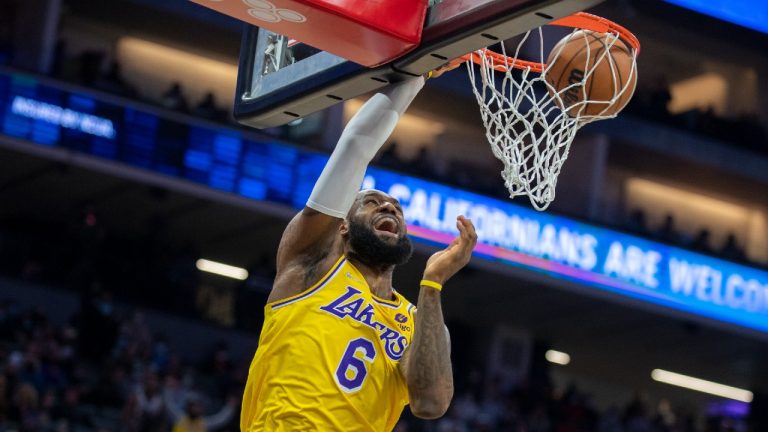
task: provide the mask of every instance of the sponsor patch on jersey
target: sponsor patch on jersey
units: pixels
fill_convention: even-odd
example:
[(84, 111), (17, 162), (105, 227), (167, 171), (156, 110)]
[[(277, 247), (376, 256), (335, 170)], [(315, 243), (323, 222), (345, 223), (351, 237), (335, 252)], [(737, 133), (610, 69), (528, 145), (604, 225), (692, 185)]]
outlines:
[(407, 322), (408, 318), (408, 317), (400, 313), (398, 313), (395, 317), (395, 319), (397, 322), (402, 324), (403, 323)]

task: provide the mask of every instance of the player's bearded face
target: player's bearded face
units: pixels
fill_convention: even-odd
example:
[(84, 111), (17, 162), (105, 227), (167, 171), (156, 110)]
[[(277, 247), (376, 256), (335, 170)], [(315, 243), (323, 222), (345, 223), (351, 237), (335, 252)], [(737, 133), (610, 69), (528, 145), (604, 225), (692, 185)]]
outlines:
[(399, 236), (395, 242), (387, 242), (377, 236), (373, 227), (370, 223), (362, 218), (350, 218), (348, 222), (349, 232), (349, 240), (352, 250), (358, 258), (371, 265), (378, 266), (387, 266), (404, 264), (409, 260), (413, 252), (413, 247), (411, 242), (407, 235), (403, 234)]

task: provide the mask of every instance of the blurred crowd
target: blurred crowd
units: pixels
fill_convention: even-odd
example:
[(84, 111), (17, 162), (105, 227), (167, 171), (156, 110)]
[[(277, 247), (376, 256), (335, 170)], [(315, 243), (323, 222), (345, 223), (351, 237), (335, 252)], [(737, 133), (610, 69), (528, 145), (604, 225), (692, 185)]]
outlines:
[(106, 52), (95, 50), (86, 50), (74, 56), (67, 51), (67, 43), (61, 39), (57, 44), (49, 74), (56, 78), (75, 83), (102, 91), (156, 105), (166, 109), (196, 116), (214, 121), (234, 123), (226, 110), (220, 107), (214, 97), (213, 93), (209, 92), (196, 104), (190, 104), (181, 83), (173, 82), (159, 98), (149, 98), (142, 94), (124, 79), (120, 63), (115, 60), (109, 60)]
[[(240, 397), (247, 371), (247, 359), (233, 359), (225, 345), (213, 344), (207, 362), (194, 364), (181, 357), (162, 335), (149, 327), (141, 309), (118, 308), (107, 291), (83, 297), (80, 309), (68, 322), (53, 322), (43, 307), (25, 308), (10, 300), (0, 301), (0, 431), (44, 432), (197, 432), (238, 430)], [(654, 409), (641, 393), (623, 408), (614, 407), (602, 412), (595, 407), (589, 395), (572, 386), (561, 391), (547, 382), (518, 385), (504, 389), (484, 379), (481, 373), (456, 370), (458, 388), (448, 414), (437, 421), (420, 421), (406, 411), (396, 427), (395, 432), (745, 432), (744, 422), (724, 417), (709, 418), (703, 428), (697, 426), (692, 415), (678, 413), (663, 399)]]
[[(456, 394), (448, 415), (429, 426), (410, 417), (402, 419), (395, 432), (429, 431), (440, 432), (690, 432), (702, 430), (697, 428), (693, 417), (689, 415), (677, 415), (666, 400), (662, 400), (654, 410), (651, 405), (640, 393), (623, 408), (613, 407), (602, 412), (594, 406), (589, 395), (572, 386), (562, 391), (546, 386), (536, 388), (521, 386), (503, 392), (491, 391), (486, 387), (476, 386)], [(704, 430), (708, 432), (735, 431), (736, 423), (728, 419), (712, 419)]]
[[(686, 112), (673, 114), (669, 109), (672, 96), (666, 77), (660, 76), (647, 84), (639, 86), (624, 113), (684, 130), (691, 133), (705, 136), (733, 144), (745, 149), (768, 154), (768, 132), (756, 114), (744, 114), (737, 117), (725, 117), (717, 115), (712, 107), (705, 109), (693, 109)], [(122, 75), (120, 64), (115, 60), (109, 60), (106, 52), (91, 50), (85, 51), (75, 56), (68, 54), (66, 42), (61, 40), (57, 45), (50, 73), (54, 77), (74, 82), (103, 91), (155, 104), (168, 109), (216, 121), (236, 124), (231, 118), (229, 112), (220, 106), (210, 92), (196, 104), (190, 104), (184, 88), (178, 83), (172, 83), (159, 99), (146, 98), (127, 82)], [(459, 171), (455, 174), (461, 177), (467, 169), (471, 170), (470, 166), (459, 166)], [(416, 165), (421, 160), (417, 157), (409, 166)], [(469, 172), (466, 177), (481, 177)]]
[(743, 114), (736, 117), (728, 117), (718, 116), (712, 106), (705, 109), (692, 109), (685, 112), (673, 114), (669, 109), (669, 105), (673, 98), (666, 77), (660, 76), (648, 85), (638, 87), (631, 101), (625, 110), (627, 114), (662, 123), (691, 133), (708, 137), (733, 144), (743, 149), (768, 154), (768, 132), (756, 114)]
[[(105, 51), (93, 49), (75, 51), (62, 37), (56, 45), (48, 73), (53, 77), (124, 97), (130, 98), (171, 110), (234, 126), (240, 126), (232, 118), (227, 107), (229, 101), (217, 101), (213, 93), (209, 92), (201, 99), (191, 103), (188, 90), (177, 82), (170, 82), (167, 89), (159, 96), (151, 97), (142, 94), (124, 77), (121, 64)], [(640, 83), (624, 113), (684, 130), (693, 134), (705, 136), (726, 142), (748, 150), (768, 154), (768, 132), (755, 113), (749, 113), (733, 117), (719, 116), (713, 108), (691, 110), (686, 112), (672, 114), (669, 109), (672, 94), (666, 77), (660, 76)], [(390, 145), (378, 161), (380, 165), (502, 198), (508, 197), (508, 193), (499, 180), (486, 175), (487, 167), (477, 167), (460, 160), (439, 161), (423, 147), (415, 157), (404, 160), (397, 155), (396, 145)], [(298, 136), (302, 137), (302, 142), (315, 143), (320, 125), (314, 124), (310, 127), (314, 132), (296, 131), (308, 125), (302, 126), (298, 123), (277, 128), (272, 132), (282, 138), (293, 139)], [(0, 64), (9, 61), (12, 56), (0, 47)]]
[(52, 322), (43, 306), (27, 309), (10, 300), (0, 301), (0, 431), (46, 431), (65, 432), (88, 431), (162, 432), (199, 432), (238, 429), (239, 397), (245, 376), (243, 370), (237, 368), (224, 345), (212, 346), (208, 362), (198, 365), (192, 364), (181, 358), (160, 334), (156, 334), (146, 324), (143, 313), (138, 309), (119, 314), (108, 292), (96, 292), (83, 298), (80, 310), (66, 322)]
[(642, 237), (654, 239), (665, 243), (678, 246), (702, 253), (733, 261), (751, 265), (764, 266), (764, 264), (749, 261), (742, 246), (737, 243), (736, 236), (731, 232), (721, 244), (715, 244), (710, 235), (710, 231), (706, 228), (702, 228), (693, 236), (687, 236), (677, 228), (674, 216), (668, 214), (664, 219), (663, 223), (656, 227), (651, 227), (646, 221), (645, 211), (636, 208), (630, 215), (623, 228)]

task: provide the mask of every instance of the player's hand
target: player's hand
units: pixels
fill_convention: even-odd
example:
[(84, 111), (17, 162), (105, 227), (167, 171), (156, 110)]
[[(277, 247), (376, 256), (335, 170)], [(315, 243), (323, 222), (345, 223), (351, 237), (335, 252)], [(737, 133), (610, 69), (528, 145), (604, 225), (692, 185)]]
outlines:
[(436, 78), (447, 72), (457, 68), (462, 65), (466, 61), (460, 58), (457, 58), (446, 64), (432, 71), (431, 75), (428, 76), (431, 78)]
[(432, 255), (428, 260), (425, 269), (423, 278), (432, 281), (443, 284), (451, 277), (468, 263), (477, 241), (477, 237), (474, 226), (471, 221), (463, 216), (457, 217), (457, 227), (460, 233), (447, 248)]

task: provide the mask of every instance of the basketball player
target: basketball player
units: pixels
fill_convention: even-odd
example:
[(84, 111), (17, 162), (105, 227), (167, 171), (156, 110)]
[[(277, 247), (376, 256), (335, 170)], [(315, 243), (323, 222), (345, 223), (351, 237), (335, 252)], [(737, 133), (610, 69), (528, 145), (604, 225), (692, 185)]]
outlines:
[(424, 418), (438, 418), (446, 412), (453, 394), (449, 335), (443, 321), (440, 298), (442, 285), (468, 262), (477, 239), (473, 224), (463, 216), (457, 219), (458, 236), (447, 248), (432, 255), (425, 266), (417, 309), (392, 287), (393, 268), (408, 261), (412, 251), (399, 201), (377, 189), (358, 192), (367, 166), (393, 130), (402, 114), (425, 83), (421, 76), (374, 95), (349, 122), (313, 190), (305, 208), (286, 226), (277, 254), (277, 274), (265, 310), (265, 319), (257, 350), (250, 368), (242, 405), (241, 432), (272, 431), (392, 431), (405, 405), (409, 404), (414, 415)]

